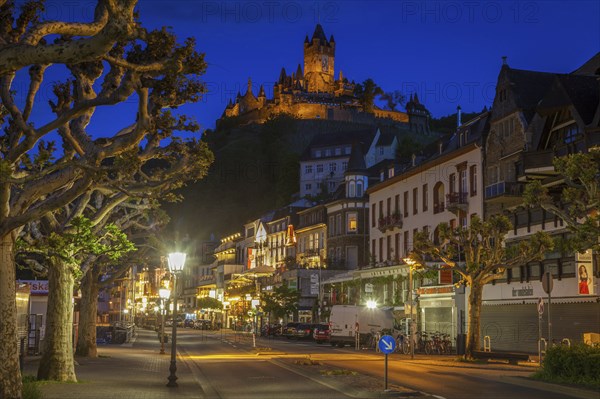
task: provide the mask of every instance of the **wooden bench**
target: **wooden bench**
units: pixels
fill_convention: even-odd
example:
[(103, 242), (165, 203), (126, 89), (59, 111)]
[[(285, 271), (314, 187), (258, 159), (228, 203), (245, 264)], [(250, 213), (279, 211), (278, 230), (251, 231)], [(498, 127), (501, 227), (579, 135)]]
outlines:
[(509, 364), (518, 364), (518, 361), (525, 361), (529, 360), (530, 355), (526, 353), (512, 352), (499, 352), (477, 351), (473, 351), (473, 357), (480, 359), (493, 359), (508, 360)]

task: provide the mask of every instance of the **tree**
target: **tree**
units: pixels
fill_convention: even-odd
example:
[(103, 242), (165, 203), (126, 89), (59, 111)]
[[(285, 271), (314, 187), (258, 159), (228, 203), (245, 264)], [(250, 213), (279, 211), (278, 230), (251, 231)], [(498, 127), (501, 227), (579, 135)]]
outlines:
[(376, 96), (384, 95), (384, 91), (370, 78), (368, 78), (361, 84), (357, 84), (354, 90), (354, 94), (358, 99), (363, 108), (363, 111), (367, 112), (372, 113), (374, 109), (374, 103)]
[[(421, 232), (416, 235), (414, 245), (414, 250), (410, 257), (421, 266), (426, 266), (426, 260), (443, 261), (463, 278), (459, 283), (470, 288), (468, 303), (468, 326), (465, 358), (471, 359), (473, 352), (479, 349), (480, 341), (480, 321), (483, 287), (490, 282), (503, 277), (506, 269), (523, 264), (527, 262), (543, 258), (544, 252), (551, 249), (553, 245), (551, 238), (545, 233), (539, 232), (527, 238), (510, 245), (506, 245), (505, 236), (513, 228), (507, 216), (502, 215), (495, 215), (484, 221), (476, 216), (472, 218), (469, 227), (452, 229), (447, 223), (442, 223), (438, 226), (440, 243), (436, 243), (431, 240), (426, 232)], [(457, 261), (459, 253), (461, 261)]]
[(380, 95), (380, 99), (386, 101), (386, 107), (388, 110), (395, 111), (397, 106), (404, 106), (406, 102), (406, 97), (400, 90), (396, 90), (391, 92), (386, 92)]
[(204, 298), (199, 298), (197, 301), (197, 307), (201, 309), (220, 310), (224, 309), (223, 308), (223, 303), (217, 299), (210, 297), (202, 297)]
[[(99, 231), (94, 231), (92, 221), (86, 218), (77, 216), (66, 225), (61, 224), (55, 214), (48, 214), (38, 223), (30, 223), (29, 230), (42, 233), (22, 244), (27, 252), (41, 255), (44, 264), (47, 268), (49, 287), (44, 346), (38, 370), (38, 379), (46, 379), (76, 382), (73, 355), (72, 328), (73, 312), (72, 304), (74, 287), (81, 275), (80, 263), (82, 258), (87, 254), (107, 257), (114, 261), (118, 260), (123, 254), (133, 250), (133, 245), (121, 231), (113, 224), (107, 224)], [(59, 215), (69, 214), (64, 212)]]
[[(124, 192), (135, 187), (140, 191), (153, 184), (144, 168), (154, 161), (153, 175), (172, 182), (202, 178), (213, 158), (204, 144), (194, 140), (184, 143), (174, 135), (177, 130), (197, 131), (198, 126), (184, 115), (176, 114), (171, 110), (185, 103), (198, 101), (205, 88), (199, 78), (206, 66), (203, 56), (194, 50), (194, 39), (188, 39), (181, 45), (167, 29), (148, 31), (141, 26), (134, 11), (137, 0), (98, 0), (92, 22), (42, 21), (43, 1), (30, 0), (17, 9), (14, 1), (0, 0), (0, 125), (3, 129), (0, 139), (0, 398), (20, 398), (22, 385), (18, 359), (15, 292), (15, 242), (25, 225), (65, 206), (94, 187), (108, 187)], [(131, 123), (117, 130), (103, 133), (102, 137), (91, 137), (87, 128), (98, 120), (93, 117), (97, 107), (112, 107), (130, 112), (126, 102), (131, 97), (137, 104)], [(50, 110), (53, 116), (46, 119), (39, 102), (34, 101), (49, 68), (57, 68), (66, 78), (54, 84)], [(113, 179), (115, 172), (129, 170), (131, 179), (124, 182)], [(28, 82), (15, 84), (16, 73), (28, 68)], [(15, 100), (17, 96), (26, 100), (22, 106)]]
[(539, 206), (562, 219), (573, 234), (566, 242), (568, 248), (582, 252), (590, 248), (600, 250), (600, 147), (593, 147), (586, 153), (577, 153), (553, 159), (554, 168), (563, 179), (565, 184), (546, 188), (540, 180), (534, 180), (526, 185), (524, 195), (525, 203), (530, 206)]
[(288, 287), (287, 283), (282, 284), (282, 285), (275, 287), (271, 293), (267, 293), (263, 295), (263, 310), (271, 315), (275, 318), (285, 318), (291, 313), (296, 313), (298, 309), (298, 302), (300, 297), (300, 293), (296, 289), (292, 289)]

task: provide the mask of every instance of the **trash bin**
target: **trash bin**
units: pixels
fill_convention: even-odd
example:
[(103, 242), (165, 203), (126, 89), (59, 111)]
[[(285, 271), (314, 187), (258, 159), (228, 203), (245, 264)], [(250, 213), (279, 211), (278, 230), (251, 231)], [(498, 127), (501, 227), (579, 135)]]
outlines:
[(456, 342), (457, 354), (460, 355), (464, 355), (466, 350), (466, 334), (459, 334), (458, 333)]

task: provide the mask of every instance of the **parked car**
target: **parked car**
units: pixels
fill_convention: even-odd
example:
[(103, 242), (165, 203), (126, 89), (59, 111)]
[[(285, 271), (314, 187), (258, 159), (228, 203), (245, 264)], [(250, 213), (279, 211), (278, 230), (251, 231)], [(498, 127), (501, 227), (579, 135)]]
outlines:
[(282, 331), (282, 335), (286, 337), (288, 339), (290, 339), (295, 336), (297, 326), (301, 323), (297, 322), (288, 322)]
[(188, 327), (190, 328), (194, 326), (194, 322), (196, 322), (192, 319), (185, 319), (184, 322), (184, 327), (188, 328)]
[(324, 342), (329, 342), (330, 338), (331, 332), (329, 324), (317, 324), (314, 329), (313, 334), (313, 339), (319, 344), (320, 344)]
[(212, 329), (211, 324), (211, 320), (199, 319), (195, 320), (193, 328), (203, 330), (208, 330)]
[(298, 325), (295, 332), (294, 337), (299, 340), (300, 339), (311, 339), (313, 336), (314, 327), (317, 325), (313, 324), (304, 323)]

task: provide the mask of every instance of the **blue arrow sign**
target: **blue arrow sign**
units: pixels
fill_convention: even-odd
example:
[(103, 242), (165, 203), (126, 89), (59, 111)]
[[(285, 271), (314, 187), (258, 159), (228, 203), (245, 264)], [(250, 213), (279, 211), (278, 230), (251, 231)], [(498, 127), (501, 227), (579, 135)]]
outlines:
[(383, 335), (385, 336), (382, 336), (378, 343), (378, 346), (381, 352), (385, 354), (389, 354), (393, 352), (396, 346), (396, 344), (395, 340), (392, 336), (388, 335)]

